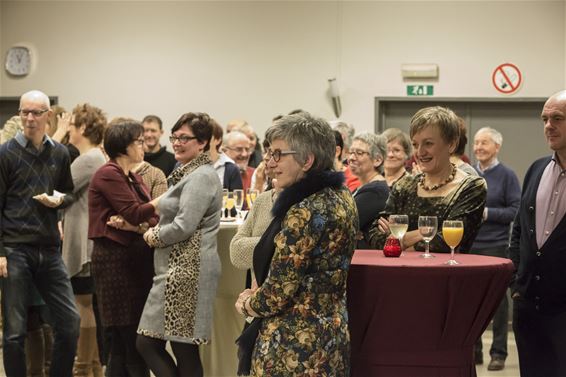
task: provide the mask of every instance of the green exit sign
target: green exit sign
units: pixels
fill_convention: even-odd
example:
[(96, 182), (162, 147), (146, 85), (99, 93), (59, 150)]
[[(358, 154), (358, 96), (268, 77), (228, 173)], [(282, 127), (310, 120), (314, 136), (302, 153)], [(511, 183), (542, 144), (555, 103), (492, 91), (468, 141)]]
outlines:
[(407, 85), (407, 95), (410, 96), (432, 96), (433, 94), (433, 86), (431, 85)]

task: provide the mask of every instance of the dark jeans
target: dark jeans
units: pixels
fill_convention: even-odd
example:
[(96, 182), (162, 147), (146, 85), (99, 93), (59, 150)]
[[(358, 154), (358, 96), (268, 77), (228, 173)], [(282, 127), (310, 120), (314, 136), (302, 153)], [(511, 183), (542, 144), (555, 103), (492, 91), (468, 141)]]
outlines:
[(50, 376), (55, 377), (63, 377), (72, 376), (72, 369), (78, 340), (80, 319), (76, 307), (68, 273), (64, 264), (58, 247), (40, 247), (24, 245), (5, 246), (7, 257), (8, 277), (2, 279), (3, 340), (3, 358), (5, 371), (8, 377), (26, 377), (25, 345), (28, 306), (31, 302), (32, 285), (36, 287), (49, 309), (50, 318), (54, 333), (54, 344)]
[[(490, 351), (491, 358), (497, 356), (504, 359), (508, 356), (507, 349), (508, 331), (509, 309), (509, 301), (506, 293), (493, 316), (493, 323), (492, 327), (493, 331), (493, 339)], [(508, 258), (508, 251), (507, 246), (497, 246), (487, 249), (471, 249), (474, 254), (504, 258)], [(483, 346), (481, 336), (475, 344), (475, 352), (481, 354)]]
[(555, 314), (542, 314), (536, 310), (535, 303), (519, 298), (514, 300), (513, 317), (513, 328), (518, 349), (520, 372), (521, 377), (566, 377), (566, 312)]

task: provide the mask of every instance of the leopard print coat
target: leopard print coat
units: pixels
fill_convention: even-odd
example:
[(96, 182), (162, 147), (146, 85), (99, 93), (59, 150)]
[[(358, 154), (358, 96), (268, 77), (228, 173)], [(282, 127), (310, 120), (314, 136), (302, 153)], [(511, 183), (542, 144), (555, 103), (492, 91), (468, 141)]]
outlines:
[(159, 339), (196, 344), (200, 344), (209, 342), (213, 303), (220, 271), (220, 261), (217, 253), (216, 238), (219, 226), (222, 197), (222, 189), (218, 176), (211, 164), (208, 153), (204, 153), (187, 164), (175, 170), (169, 177), (170, 188), (159, 201), (160, 224), (150, 230), (146, 238), (149, 244), (155, 247), (155, 270), (156, 276), (141, 318), (138, 333), (147, 336)]

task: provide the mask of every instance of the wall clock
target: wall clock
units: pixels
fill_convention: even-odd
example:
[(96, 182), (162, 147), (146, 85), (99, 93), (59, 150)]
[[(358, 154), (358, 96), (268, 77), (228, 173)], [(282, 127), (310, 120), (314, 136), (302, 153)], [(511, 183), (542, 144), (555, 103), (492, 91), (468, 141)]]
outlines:
[(31, 71), (32, 65), (32, 55), (31, 51), (28, 47), (24, 46), (14, 46), (9, 48), (6, 55), (5, 66), (6, 71), (11, 75), (16, 76), (24, 76), (28, 75)]

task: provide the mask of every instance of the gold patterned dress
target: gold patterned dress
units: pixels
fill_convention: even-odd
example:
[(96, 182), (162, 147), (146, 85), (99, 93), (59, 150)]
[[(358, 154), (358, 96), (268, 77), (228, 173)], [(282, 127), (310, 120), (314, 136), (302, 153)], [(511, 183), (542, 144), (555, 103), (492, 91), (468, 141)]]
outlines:
[[(484, 178), (467, 175), (456, 189), (446, 196), (428, 197), (419, 197), (417, 193), (419, 176), (413, 176), (407, 175), (396, 183), (392, 188), (384, 210), (385, 214), (406, 214), (409, 218), (408, 231), (418, 230), (418, 215), (437, 216), (438, 220), (438, 230), (437, 234), (430, 243), (430, 251), (435, 252), (450, 252), (450, 248), (444, 241), (442, 235), (442, 222), (447, 219), (454, 220), (462, 220), (464, 225), (464, 236), (458, 248), (460, 252), (468, 253), (482, 223), (482, 218), (486, 200), (487, 188)], [(388, 235), (380, 232), (377, 227), (377, 219), (366, 236), (372, 248), (377, 249), (382, 249)], [(424, 250), (424, 242), (422, 241), (414, 245), (416, 250)]]

